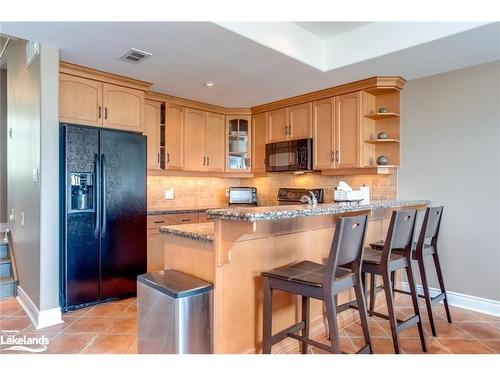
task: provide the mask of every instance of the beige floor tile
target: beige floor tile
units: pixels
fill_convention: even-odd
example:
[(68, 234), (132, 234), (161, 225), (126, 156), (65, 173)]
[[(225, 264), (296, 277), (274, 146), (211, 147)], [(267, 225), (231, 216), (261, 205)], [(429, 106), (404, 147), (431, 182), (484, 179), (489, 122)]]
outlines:
[(110, 303), (104, 303), (106, 304), (95, 305), (94, 308), (87, 312), (84, 317), (116, 317), (120, 315), (127, 307), (127, 305)]
[(111, 325), (104, 331), (108, 334), (116, 334), (137, 335), (137, 329), (136, 318), (116, 318)]
[(475, 340), (451, 339), (443, 339), (437, 338), (436, 340), (447, 349), (450, 353), (455, 354), (490, 354), (494, 352), (488, 348), (480, 342)]
[(132, 346), (136, 341), (136, 337), (129, 335), (114, 335), (102, 334), (97, 337), (84, 351), (84, 353), (91, 354), (126, 354), (132, 347)]
[(487, 322), (459, 322), (454, 324), (467, 332), (470, 336), (470, 338), (500, 340), (500, 330), (494, 324)]
[(79, 353), (96, 338), (96, 334), (70, 334), (62, 333), (53, 338), (49, 344), (48, 347), (47, 353), (60, 354), (77, 354)]
[(420, 339), (416, 338), (400, 338), (400, 344), (402, 349), (404, 353), (409, 354), (450, 354), (448, 350), (442, 345), (437, 341), (430, 337), (426, 337), (426, 342), (427, 352), (423, 352)]
[(29, 318), (25, 316), (26, 317), (14, 317), (8, 316), (10, 317), (5, 317), (4, 319), (0, 320), (0, 332), (1, 330), (8, 331), (22, 331), (27, 328), (31, 325), (31, 322)]
[(500, 340), (482, 340), (481, 343), (486, 346), (494, 352), (498, 354), (500, 354)]
[(107, 318), (103, 317), (85, 317), (80, 318), (68, 327), (65, 331), (65, 333), (101, 333), (107, 330), (111, 326), (114, 321), (114, 319)]

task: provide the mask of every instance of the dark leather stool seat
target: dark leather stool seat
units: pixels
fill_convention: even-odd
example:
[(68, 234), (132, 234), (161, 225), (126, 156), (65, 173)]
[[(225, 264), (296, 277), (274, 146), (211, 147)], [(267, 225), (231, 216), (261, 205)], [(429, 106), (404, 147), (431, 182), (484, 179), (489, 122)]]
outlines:
[[(290, 337), (300, 341), (302, 346), (302, 353), (307, 353), (308, 344), (333, 353), (340, 353), (339, 331), (337, 320), (337, 295), (342, 292), (353, 288), (356, 296), (356, 304), (346, 308), (356, 308), (359, 312), (365, 344), (357, 353), (372, 353), (372, 347), (368, 324), (365, 296), (362, 285), (361, 274), (361, 264), (368, 220), (368, 215), (353, 217), (342, 217), (337, 219), (334, 237), (331, 247), (330, 254), (325, 265), (306, 260), (262, 273), (264, 280), (264, 294), (263, 335), (262, 352), (266, 354), (271, 353), (271, 346), (286, 338)], [(272, 299), (274, 289), (302, 296), (302, 318), (300, 322), (276, 334), (272, 335)], [(310, 298), (321, 300), (325, 303), (329, 337), (331, 342), (330, 346), (309, 339), (309, 314)]]

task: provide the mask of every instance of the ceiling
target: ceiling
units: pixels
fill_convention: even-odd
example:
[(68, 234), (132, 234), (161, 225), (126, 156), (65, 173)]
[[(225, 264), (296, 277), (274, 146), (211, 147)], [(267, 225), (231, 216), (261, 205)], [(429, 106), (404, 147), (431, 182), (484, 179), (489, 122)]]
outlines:
[[(151, 82), (155, 91), (228, 107), (248, 107), (377, 75), (399, 75), (409, 80), (500, 59), (500, 23), (485, 24), (471, 23), (348, 23), (342, 22), (310, 23), (277, 22), (254, 23), (164, 22), (5, 22), (0, 24), (1, 33), (58, 46), (62, 60)], [(152, 53), (151, 57), (139, 64), (133, 64), (119, 59), (131, 47)], [(205, 87), (203, 82), (214, 81), (217, 85), (211, 88)]]
[(295, 22), (295, 24), (313, 34), (322, 39), (328, 39), (364, 26), (370, 24), (370, 22)]

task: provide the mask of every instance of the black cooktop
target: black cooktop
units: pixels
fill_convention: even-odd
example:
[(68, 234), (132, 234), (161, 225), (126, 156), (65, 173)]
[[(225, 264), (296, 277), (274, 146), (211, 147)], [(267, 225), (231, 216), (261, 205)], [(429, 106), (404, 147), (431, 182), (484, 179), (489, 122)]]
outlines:
[(308, 195), (312, 191), (316, 197), (319, 204), (324, 202), (324, 189), (314, 189), (292, 188), (280, 188), (278, 192), (278, 200), (279, 204), (290, 204), (303, 203), (299, 200), (305, 195)]

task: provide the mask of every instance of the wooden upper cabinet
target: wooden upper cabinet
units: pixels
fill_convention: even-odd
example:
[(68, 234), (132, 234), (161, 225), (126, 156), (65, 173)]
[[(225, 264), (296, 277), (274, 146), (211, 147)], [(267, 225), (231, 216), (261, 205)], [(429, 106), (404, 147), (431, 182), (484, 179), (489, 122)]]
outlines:
[(289, 108), (289, 119), (288, 123), (287, 134), (289, 139), (303, 139), (312, 137), (312, 103), (310, 102), (290, 107)]
[(252, 171), (256, 173), (261, 172), (265, 172), (266, 170), (265, 160), (266, 136), (268, 113), (264, 112), (252, 116)]
[(334, 146), (335, 106), (335, 98), (329, 98), (322, 100), (313, 102), (313, 141), (314, 154), (313, 158), (314, 162), (314, 169), (318, 170), (334, 168)]
[(93, 126), (102, 126), (102, 97), (103, 83), (98, 81), (79, 77), (61, 73), (59, 77), (59, 114), (60, 122)]
[(160, 169), (160, 129), (161, 103), (155, 101), (145, 100), (144, 119), (144, 132), (147, 137), (147, 169)]
[(275, 110), (269, 112), (268, 125), (268, 130), (266, 143), (271, 143), (275, 142), (284, 141), (288, 139), (288, 108), (283, 108)]
[(336, 118), (335, 125), (335, 168), (356, 168), (361, 167), (361, 103), (361, 92), (355, 92), (339, 96), (336, 99), (335, 114)]
[(141, 132), (144, 132), (144, 99), (145, 95), (144, 91), (105, 83), (103, 85), (103, 104), (104, 110), (103, 123), (104, 127), (118, 129)]
[(184, 166), (183, 148), (184, 140), (183, 142), (184, 124), (184, 108), (180, 106), (168, 103), (167, 102), (166, 111), (166, 153), (165, 168), (173, 170), (181, 170)]
[(224, 172), (225, 168), (225, 116), (219, 114), (207, 112), (206, 114), (205, 143), (206, 169), (207, 171), (220, 172)]
[(192, 171), (204, 171), (206, 166), (205, 141), (205, 113), (206, 112), (192, 109), (186, 109), (185, 112), (184, 135), (184, 169)]

